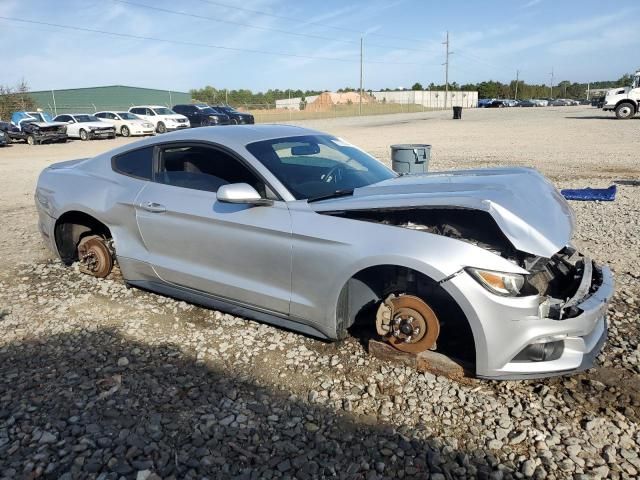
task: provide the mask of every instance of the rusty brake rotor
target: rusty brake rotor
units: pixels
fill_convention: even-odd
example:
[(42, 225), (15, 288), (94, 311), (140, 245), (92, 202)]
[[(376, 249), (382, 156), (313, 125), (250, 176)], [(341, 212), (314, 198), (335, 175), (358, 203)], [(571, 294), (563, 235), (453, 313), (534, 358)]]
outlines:
[(78, 245), (78, 255), (80, 262), (80, 267), (82, 272), (92, 275), (98, 278), (104, 278), (109, 275), (113, 267), (113, 256), (109, 248), (103, 239), (96, 235), (91, 235), (83, 238)]
[(387, 342), (400, 351), (412, 353), (418, 353), (432, 348), (435, 344), (440, 332), (439, 320), (433, 310), (421, 299), (412, 295), (390, 295), (379, 307), (376, 317), (376, 328), (378, 332)]

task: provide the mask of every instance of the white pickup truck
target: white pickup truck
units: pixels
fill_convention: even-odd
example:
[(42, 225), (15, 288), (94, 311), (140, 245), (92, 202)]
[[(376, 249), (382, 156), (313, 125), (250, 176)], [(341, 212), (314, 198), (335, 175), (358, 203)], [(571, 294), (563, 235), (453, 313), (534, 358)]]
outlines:
[(640, 109), (640, 70), (633, 75), (633, 81), (631, 86), (615, 88), (607, 91), (604, 102), (603, 110), (608, 111), (614, 111), (617, 119), (628, 119), (633, 117)]

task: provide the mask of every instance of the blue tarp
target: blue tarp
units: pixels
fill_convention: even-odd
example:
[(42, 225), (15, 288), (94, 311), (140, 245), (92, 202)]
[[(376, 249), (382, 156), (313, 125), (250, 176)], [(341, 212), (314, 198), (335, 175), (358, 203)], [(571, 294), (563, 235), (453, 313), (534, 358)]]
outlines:
[(594, 189), (590, 188), (578, 189), (565, 189), (561, 190), (561, 194), (568, 200), (588, 201), (614, 201), (617, 190), (617, 185), (613, 185), (605, 189)]

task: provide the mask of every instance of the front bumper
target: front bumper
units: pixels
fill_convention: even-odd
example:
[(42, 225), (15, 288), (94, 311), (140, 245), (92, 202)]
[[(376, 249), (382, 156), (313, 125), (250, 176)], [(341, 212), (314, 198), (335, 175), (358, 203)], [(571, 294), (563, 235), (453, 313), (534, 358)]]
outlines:
[[(42, 143), (55, 142), (59, 141), (66, 140), (68, 137), (66, 133), (54, 132), (42, 132), (34, 134), (37, 143)], [(25, 135), (25, 137), (29, 135)]]
[[(476, 350), (476, 376), (493, 379), (512, 379), (537, 378), (574, 373), (591, 367), (607, 339), (607, 306), (614, 292), (614, 282), (612, 274), (607, 267), (594, 265), (593, 282), (600, 282), (596, 289), (575, 306), (582, 312), (573, 317), (560, 320), (544, 317), (540, 296), (520, 297), (501, 297), (490, 293), (464, 271), (442, 285), (456, 300), (467, 316), (473, 332)], [(524, 350), (534, 344), (551, 340), (563, 342), (562, 352), (557, 358), (543, 361), (524, 360), (516, 357)]]
[(166, 124), (166, 128), (168, 131), (172, 131), (189, 128), (191, 124), (187, 123), (181, 123), (177, 124), (173, 123), (175, 124)]
[(116, 134), (114, 129), (109, 129), (111, 130), (92, 130), (88, 133), (92, 139), (99, 139), (110, 138), (115, 137)]

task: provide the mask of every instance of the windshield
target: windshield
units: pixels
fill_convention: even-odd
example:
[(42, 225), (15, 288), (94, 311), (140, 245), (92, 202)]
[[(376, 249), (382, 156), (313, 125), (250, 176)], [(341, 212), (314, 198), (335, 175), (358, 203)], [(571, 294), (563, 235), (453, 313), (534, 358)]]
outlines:
[(91, 115), (75, 115), (74, 118), (78, 123), (97, 122), (99, 121), (95, 116)]
[(198, 107), (200, 112), (205, 114), (214, 115), (220, 113), (210, 107)]
[(346, 191), (380, 182), (397, 176), (397, 174), (360, 149), (338, 138), (326, 135), (310, 135), (275, 139), (257, 142), (247, 145), (247, 150), (259, 160), (289, 191), (297, 199), (308, 199), (330, 195), (338, 191)]
[(227, 106), (223, 106), (221, 107), (216, 107), (220, 110), (226, 113), (240, 113), (232, 107)]
[(172, 115), (176, 114), (175, 112), (168, 108), (160, 107), (156, 108), (153, 108), (153, 109), (157, 115)]
[(140, 118), (131, 113), (127, 112), (118, 112), (117, 114), (121, 119), (126, 120), (136, 120)]

